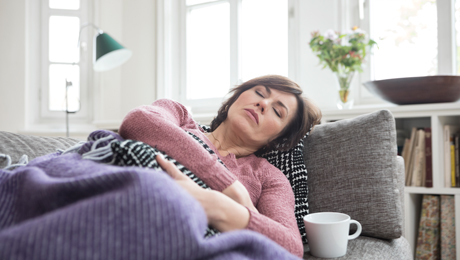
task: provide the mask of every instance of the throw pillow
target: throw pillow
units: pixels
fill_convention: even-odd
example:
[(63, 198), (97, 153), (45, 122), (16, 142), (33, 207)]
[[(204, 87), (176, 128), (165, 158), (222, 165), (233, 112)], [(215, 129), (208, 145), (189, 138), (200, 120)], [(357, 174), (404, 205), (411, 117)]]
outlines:
[(308, 179), (306, 166), (303, 158), (304, 140), (309, 134), (309, 133), (293, 148), (287, 151), (281, 151), (275, 150), (267, 152), (260, 156), (264, 158), (270, 163), (279, 169), (288, 178), (295, 196), (295, 214), (297, 223), (303, 242), (307, 243), (305, 228), (303, 220), (303, 217), (309, 213), (308, 194)]
[(362, 224), (362, 235), (386, 239), (396, 239), (402, 235), (403, 225), (403, 210), (401, 197), (404, 193), (404, 186), (399, 186), (400, 178), (404, 178), (404, 172), (398, 169), (395, 119), (389, 110), (382, 110), (376, 112), (317, 126), (313, 134), (306, 140), (305, 155), (305, 161), (309, 168), (309, 212), (321, 212), (332, 211), (345, 213)]

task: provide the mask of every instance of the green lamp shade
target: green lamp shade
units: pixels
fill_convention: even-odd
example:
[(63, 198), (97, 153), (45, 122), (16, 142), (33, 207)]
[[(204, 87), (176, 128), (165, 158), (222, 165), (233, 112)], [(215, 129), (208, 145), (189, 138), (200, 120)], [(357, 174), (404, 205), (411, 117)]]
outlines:
[(93, 53), (94, 57), (94, 64), (93, 69), (96, 71), (106, 71), (114, 68), (121, 65), (129, 59), (132, 55), (132, 51), (124, 47), (112, 38), (112, 37), (105, 33), (101, 33), (96, 35), (94, 39), (94, 49), (95, 49)]

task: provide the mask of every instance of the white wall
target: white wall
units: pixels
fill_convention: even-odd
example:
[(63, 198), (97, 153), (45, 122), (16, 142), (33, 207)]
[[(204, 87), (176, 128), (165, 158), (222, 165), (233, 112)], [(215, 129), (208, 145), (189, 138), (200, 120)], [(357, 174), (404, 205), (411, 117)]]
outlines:
[(300, 70), (301, 72), (298, 78), (298, 82), (304, 90), (304, 93), (323, 109), (332, 107), (336, 107), (337, 90), (335, 87), (336, 82), (333, 73), (328, 69), (322, 69), (319, 65), (319, 60), (312, 52), (309, 46), (309, 42), (311, 38), (311, 32), (316, 31), (323, 33), (329, 29), (340, 30), (339, 0), (323, 0), (319, 1), (313, 0), (301, 0), (299, 13), (300, 19)]
[[(144, 104), (148, 104), (155, 100), (155, 51), (155, 30), (156, 26), (155, 11), (156, 1), (148, 0), (92, 0), (95, 7), (94, 23), (125, 46), (133, 51), (133, 57), (121, 67), (113, 70), (94, 74), (93, 94), (91, 98), (95, 109), (90, 124), (94, 128), (116, 128), (126, 113), (134, 107)], [(0, 34), (3, 38), (0, 42), (0, 131), (36, 133), (47, 134), (43, 129), (43, 125), (37, 125), (28, 111), (28, 84), (38, 84), (38, 80), (32, 79), (28, 83), (27, 68), (30, 56), (35, 54), (26, 52), (31, 48), (27, 48), (27, 4), (34, 0), (0, 0)], [(50, 129), (53, 135), (65, 135), (64, 123), (60, 129)], [(71, 125), (73, 129), (78, 129), (78, 126)], [(30, 5), (34, 7), (40, 5)]]
[(25, 0), (0, 0), (0, 34), (2, 39), (0, 41), (0, 130), (16, 132), (20, 129), (24, 128), (26, 115), (26, 95), (25, 54), (26, 36), (25, 32), (26, 26)]
[(156, 96), (156, 41), (155, 33), (156, 31), (156, 1), (148, 0), (138, 0), (134, 1), (130, 0), (128, 5), (128, 1), (124, 1), (123, 10), (123, 25), (124, 43), (134, 51), (134, 55), (127, 65), (123, 68), (122, 87), (121, 113), (124, 115), (133, 108), (143, 104), (150, 104), (155, 100)]
[(155, 12), (156, 1), (146, 0), (99, 0), (95, 2), (95, 12), (96, 22), (100, 28), (112, 36), (124, 46), (132, 50), (133, 54), (132, 58), (120, 67), (106, 72), (94, 73), (95, 91), (95, 112), (93, 124), (98, 128), (117, 128), (120, 122), (126, 114), (131, 109), (140, 105), (152, 103), (155, 99), (156, 63), (156, 42), (155, 31), (156, 27)]

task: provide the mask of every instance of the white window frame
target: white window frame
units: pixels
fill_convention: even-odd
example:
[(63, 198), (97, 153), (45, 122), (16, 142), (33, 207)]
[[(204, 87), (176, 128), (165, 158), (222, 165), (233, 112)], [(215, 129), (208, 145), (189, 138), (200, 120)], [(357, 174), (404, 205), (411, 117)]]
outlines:
[(181, 2), (182, 15), (181, 33), (182, 40), (181, 51), (181, 63), (182, 65), (181, 70), (184, 76), (181, 77), (179, 97), (179, 101), (183, 104), (192, 108), (192, 110), (198, 113), (206, 112), (210, 107), (217, 109), (224, 99), (220, 98), (199, 99), (189, 100), (186, 97), (186, 73), (187, 69), (186, 66), (186, 36), (187, 12), (191, 11), (198, 8), (204, 8), (210, 6), (227, 2), (230, 6), (230, 82), (229, 91), (231, 87), (241, 83), (240, 75), (241, 75), (239, 63), (241, 54), (239, 50), (240, 42), (238, 33), (240, 24), (240, 12), (242, 0), (221, 0), (199, 4), (191, 6), (186, 6), (185, 0)]
[(438, 33), (438, 75), (456, 75), (457, 68), (456, 53), (456, 48), (457, 44), (455, 34), (456, 36), (455, 25), (455, 1), (460, 1), (460, 0), (436, 0), (437, 2)]
[[(184, 0), (159, 0), (157, 3), (157, 35), (158, 39), (157, 46), (158, 67), (157, 74), (157, 97), (174, 99), (191, 108), (193, 114), (195, 119), (204, 123), (209, 122), (214, 116), (225, 97), (219, 98), (191, 100), (186, 100), (186, 24), (187, 10), (211, 5), (224, 2), (229, 2), (230, 6), (230, 48), (231, 56), (230, 73), (231, 87), (241, 83), (241, 73), (239, 63), (241, 59), (239, 50), (240, 42), (238, 33), (240, 24), (240, 11), (242, 4), (242, 0), (219, 0), (215, 2), (205, 3), (191, 7), (187, 7)], [(299, 4), (299, 0), (288, 0), (288, 10), (289, 14), (288, 43), (288, 76), (296, 82), (299, 74), (300, 56), (299, 39), (300, 35), (298, 22), (299, 18), (295, 16), (295, 11)]]
[[(455, 0), (436, 0), (437, 6), (437, 15), (438, 23), (437, 27), (438, 35), (438, 75), (456, 75), (456, 52), (455, 29)], [(370, 15), (370, 9), (372, 4), (372, 0), (342, 0), (342, 15), (355, 18), (347, 20), (360, 26), (364, 30), (369, 33), (371, 38), (375, 38), (370, 25), (372, 18)], [(357, 82), (359, 86), (357, 95), (358, 95), (359, 104), (364, 104), (381, 103), (384, 102), (377, 98), (367, 91), (363, 85), (364, 82), (374, 79), (373, 63), (374, 61), (372, 55), (369, 55), (366, 62), (364, 71), (361, 73)], [(359, 9), (361, 2), (364, 13), (364, 19), (359, 20)]]
[[(49, 20), (50, 16), (75, 16), (80, 18), (80, 24), (88, 23), (90, 15), (90, 0), (80, 0), (80, 8), (77, 10), (71, 10), (53, 9), (49, 8), (49, 0), (41, 0), (41, 13), (40, 40), (41, 46), (40, 50), (41, 54), (40, 59), (40, 77), (39, 98), (40, 102), (39, 106), (38, 123), (47, 123), (49, 124), (58, 123), (62, 124), (62, 121), (65, 116), (65, 111), (49, 111), (49, 68), (50, 64), (73, 64), (71, 63), (49, 62)], [(90, 35), (93, 31), (85, 28), (80, 35), (80, 61), (77, 63), (80, 68), (80, 110), (70, 115), (74, 122), (85, 122), (89, 120), (91, 112), (90, 106), (91, 102), (89, 87), (92, 76), (92, 42), (87, 39), (91, 39)], [(62, 82), (63, 88), (65, 88), (65, 82)], [(77, 41), (74, 45), (77, 46)]]

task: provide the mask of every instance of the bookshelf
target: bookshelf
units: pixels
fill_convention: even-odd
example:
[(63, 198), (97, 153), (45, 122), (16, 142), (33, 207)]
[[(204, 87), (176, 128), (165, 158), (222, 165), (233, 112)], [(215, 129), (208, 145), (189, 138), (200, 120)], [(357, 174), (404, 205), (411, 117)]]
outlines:
[(338, 120), (350, 118), (384, 109), (391, 111), (395, 118), (397, 130), (405, 130), (403, 131), (397, 131), (398, 137), (405, 134), (409, 139), (412, 127), (431, 127), (432, 135), (432, 152), (433, 188), (419, 187), (405, 187), (404, 198), (405, 211), (404, 216), (405, 220), (404, 237), (408, 240), (415, 256), (415, 251), (418, 228), (420, 218), (422, 198), (424, 194), (443, 195), (453, 195), (455, 200), (455, 216), (456, 228), (455, 226), (457, 260), (460, 260), (460, 188), (456, 188), (446, 187), (444, 177), (444, 156), (443, 125), (450, 125), (460, 126), (460, 102), (446, 103), (415, 105), (405, 105), (399, 106), (391, 104), (356, 106), (352, 109), (348, 110), (323, 110), (323, 116), (322, 123), (330, 122)]

